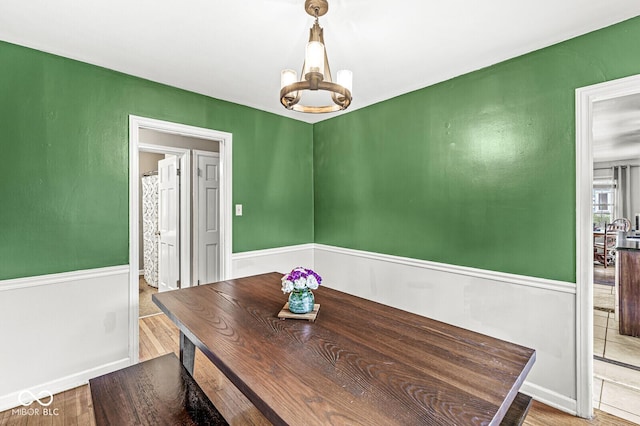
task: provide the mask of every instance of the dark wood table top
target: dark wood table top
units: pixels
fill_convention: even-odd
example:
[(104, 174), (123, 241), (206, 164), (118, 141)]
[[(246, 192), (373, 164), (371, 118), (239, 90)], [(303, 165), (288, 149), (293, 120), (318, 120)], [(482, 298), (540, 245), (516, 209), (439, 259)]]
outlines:
[(271, 273), (156, 294), (153, 299), (181, 330), (249, 399), (273, 424), (319, 424), (434, 424), (499, 424), (535, 361), (535, 351), (530, 349), (324, 287), (313, 291), (320, 308), (316, 322), (276, 318), (288, 297), (281, 292), (281, 274)]

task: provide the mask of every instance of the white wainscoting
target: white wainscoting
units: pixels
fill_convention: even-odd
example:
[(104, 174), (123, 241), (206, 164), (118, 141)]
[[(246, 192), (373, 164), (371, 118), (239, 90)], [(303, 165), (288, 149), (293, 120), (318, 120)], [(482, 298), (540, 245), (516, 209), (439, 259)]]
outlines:
[(56, 393), (88, 382), (90, 378), (130, 365), (129, 330), (130, 301), (129, 292), (129, 266), (125, 265), (81, 271), (0, 281), (0, 339), (2, 346), (0, 353), (0, 411), (19, 406), (19, 393), (26, 389), (35, 395), (42, 391)]
[[(542, 402), (574, 414), (576, 410), (576, 327), (575, 284), (424, 261), (317, 244), (292, 246), (232, 254), (232, 279), (273, 271), (285, 273), (297, 266), (312, 267), (324, 278), (323, 285), (385, 304), (536, 349), (538, 359), (521, 390)], [(129, 266), (117, 267), (0, 281), (0, 336), (3, 346), (0, 356), (0, 411), (17, 406), (19, 392), (29, 390), (35, 394), (43, 390), (55, 393), (86, 383), (90, 378), (127, 366), (134, 362), (130, 345), (135, 340), (129, 320), (135, 301), (129, 294)]]
[(575, 284), (456, 266), (316, 244), (314, 248), (314, 270), (323, 277), (323, 285), (381, 303), (535, 349), (537, 358), (533, 368), (521, 390), (546, 404), (576, 414), (576, 329)]
[(309, 267), (313, 267), (314, 263), (314, 244), (304, 244), (292, 246), (236, 253), (232, 254), (232, 278), (237, 278), (272, 272), (286, 273), (299, 266)]

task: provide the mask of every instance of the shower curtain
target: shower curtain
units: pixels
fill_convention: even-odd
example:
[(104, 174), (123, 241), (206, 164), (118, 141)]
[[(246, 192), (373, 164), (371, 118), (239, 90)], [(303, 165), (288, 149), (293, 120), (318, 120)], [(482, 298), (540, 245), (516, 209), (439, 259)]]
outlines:
[(158, 237), (157, 233), (158, 229), (158, 178), (157, 173), (150, 175), (145, 174), (142, 178), (142, 207), (143, 229), (144, 278), (149, 285), (158, 288)]

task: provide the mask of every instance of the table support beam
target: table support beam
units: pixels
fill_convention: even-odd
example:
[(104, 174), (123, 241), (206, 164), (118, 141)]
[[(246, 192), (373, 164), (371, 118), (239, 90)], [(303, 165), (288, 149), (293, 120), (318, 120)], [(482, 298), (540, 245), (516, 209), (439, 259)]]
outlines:
[(180, 335), (180, 360), (188, 372), (193, 376), (194, 371), (195, 351), (195, 346), (193, 342), (187, 338), (185, 334), (181, 330)]

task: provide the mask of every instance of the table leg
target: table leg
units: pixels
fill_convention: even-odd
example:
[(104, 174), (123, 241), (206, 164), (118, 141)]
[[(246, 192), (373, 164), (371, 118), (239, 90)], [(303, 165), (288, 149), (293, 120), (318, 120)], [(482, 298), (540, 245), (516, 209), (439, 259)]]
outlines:
[(180, 332), (180, 360), (189, 373), (193, 375), (194, 368), (195, 352), (195, 345), (185, 336), (183, 332)]

